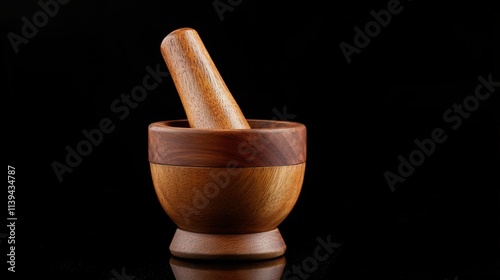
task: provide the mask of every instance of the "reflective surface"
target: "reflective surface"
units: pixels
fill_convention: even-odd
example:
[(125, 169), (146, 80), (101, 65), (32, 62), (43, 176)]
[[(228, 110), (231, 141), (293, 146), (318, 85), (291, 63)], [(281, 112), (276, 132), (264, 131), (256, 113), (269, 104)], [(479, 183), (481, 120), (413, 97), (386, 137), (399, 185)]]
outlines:
[(224, 280), (246, 280), (257, 279), (276, 280), (281, 279), (286, 262), (285, 257), (259, 261), (225, 261), (221, 262), (217, 261), (205, 261), (203, 262), (183, 259), (172, 257), (170, 260), (170, 266), (176, 280), (190, 280), (192, 279), (207, 280), (219, 279)]

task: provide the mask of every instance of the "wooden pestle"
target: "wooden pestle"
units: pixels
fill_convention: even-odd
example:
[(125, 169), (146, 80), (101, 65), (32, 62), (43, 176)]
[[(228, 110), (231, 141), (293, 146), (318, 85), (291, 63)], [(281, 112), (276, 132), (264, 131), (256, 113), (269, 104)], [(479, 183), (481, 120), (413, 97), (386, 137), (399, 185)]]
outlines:
[(196, 128), (217, 129), (250, 129), (248, 122), (230, 92), (212, 60), (201, 39), (197, 32), (191, 28), (180, 28), (168, 34), (161, 43), (161, 53), (166, 63), (175, 85), (187, 116), (190, 127)]

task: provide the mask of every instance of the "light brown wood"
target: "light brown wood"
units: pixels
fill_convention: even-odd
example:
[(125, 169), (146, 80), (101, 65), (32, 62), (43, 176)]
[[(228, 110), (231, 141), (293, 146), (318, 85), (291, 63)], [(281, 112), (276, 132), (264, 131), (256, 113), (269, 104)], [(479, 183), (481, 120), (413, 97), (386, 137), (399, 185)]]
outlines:
[(242, 234), (214, 234), (198, 233), (177, 229), (169, 248), (172, 254), (176, 257), (194, 259), (198, 259), (237, 260), (254, 260), (275, 258), (283, 255), (286, 249), (286, 245), (278, 229), (263, 232)]
[(191, 127), (213, 129), (249, 129), (250, 127), (237, 103), (231, 94), (210, 56), (203, 43), (198, 33), (193, 28), (180, 28), (172, 32), (165, 37), (161, 44), (161, 52), (173, 79)]
[(239, 234), (263, 232), (275, 229), (289, 214), (295, 205), (300, 194), (305, 172), (305, 163), (296, 165), (260, 167), (230, 168), (197, 167), (162, 165), (150, 163), (154, 187), (160, 203), (167, 214), (180, 229), (194, 232), (220, 234)]
[(286, 263), (286, 259), (283, 255), (282, 257), (256, 261), (201, 261), (196, 261), (174, 257), (170, 257), (170, 265), (176, 280), (215, 280), (277, 280), (281, 279)]

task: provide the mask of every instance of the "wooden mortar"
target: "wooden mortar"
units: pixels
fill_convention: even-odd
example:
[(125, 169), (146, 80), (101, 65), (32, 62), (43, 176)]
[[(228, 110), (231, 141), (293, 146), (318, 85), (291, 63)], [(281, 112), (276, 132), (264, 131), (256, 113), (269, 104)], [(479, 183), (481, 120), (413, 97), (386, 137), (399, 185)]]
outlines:
[(304, 178), (306, 157), (306, 127), (300, 123), (287, 121), (246, 119), (228, 89), (216, 68), (196, 31), (190, 28), (181, 28), (167, 35), (161, 45), (161, 51), (178, 92), (188, 119), (153, 122), (148, 128), (148, 154), (153, 184), (160, 203), (167, 214), (178, 227), (169, 248), (172, 255), (179, 258), (202, 259), (267, 259), (282, 256), (286, 249), (286, 245), (277, 227), (292, 210), (299, 196)]

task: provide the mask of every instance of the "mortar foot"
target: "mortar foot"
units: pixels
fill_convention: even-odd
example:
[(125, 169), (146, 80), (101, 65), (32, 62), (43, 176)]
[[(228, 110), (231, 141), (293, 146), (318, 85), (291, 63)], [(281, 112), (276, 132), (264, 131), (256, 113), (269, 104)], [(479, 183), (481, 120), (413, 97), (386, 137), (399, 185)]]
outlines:
[(278, 229), (277, 228), (270, 231), (257, 233), (241, 234), (218, 234), (198, 233), (177, 229), (170, 245), (170, 251), (173, 256), (181, 258), (194, 259), (234, 260), (253, 260), (270, 259), (284, 255), (286, 249), (286, 245)]

